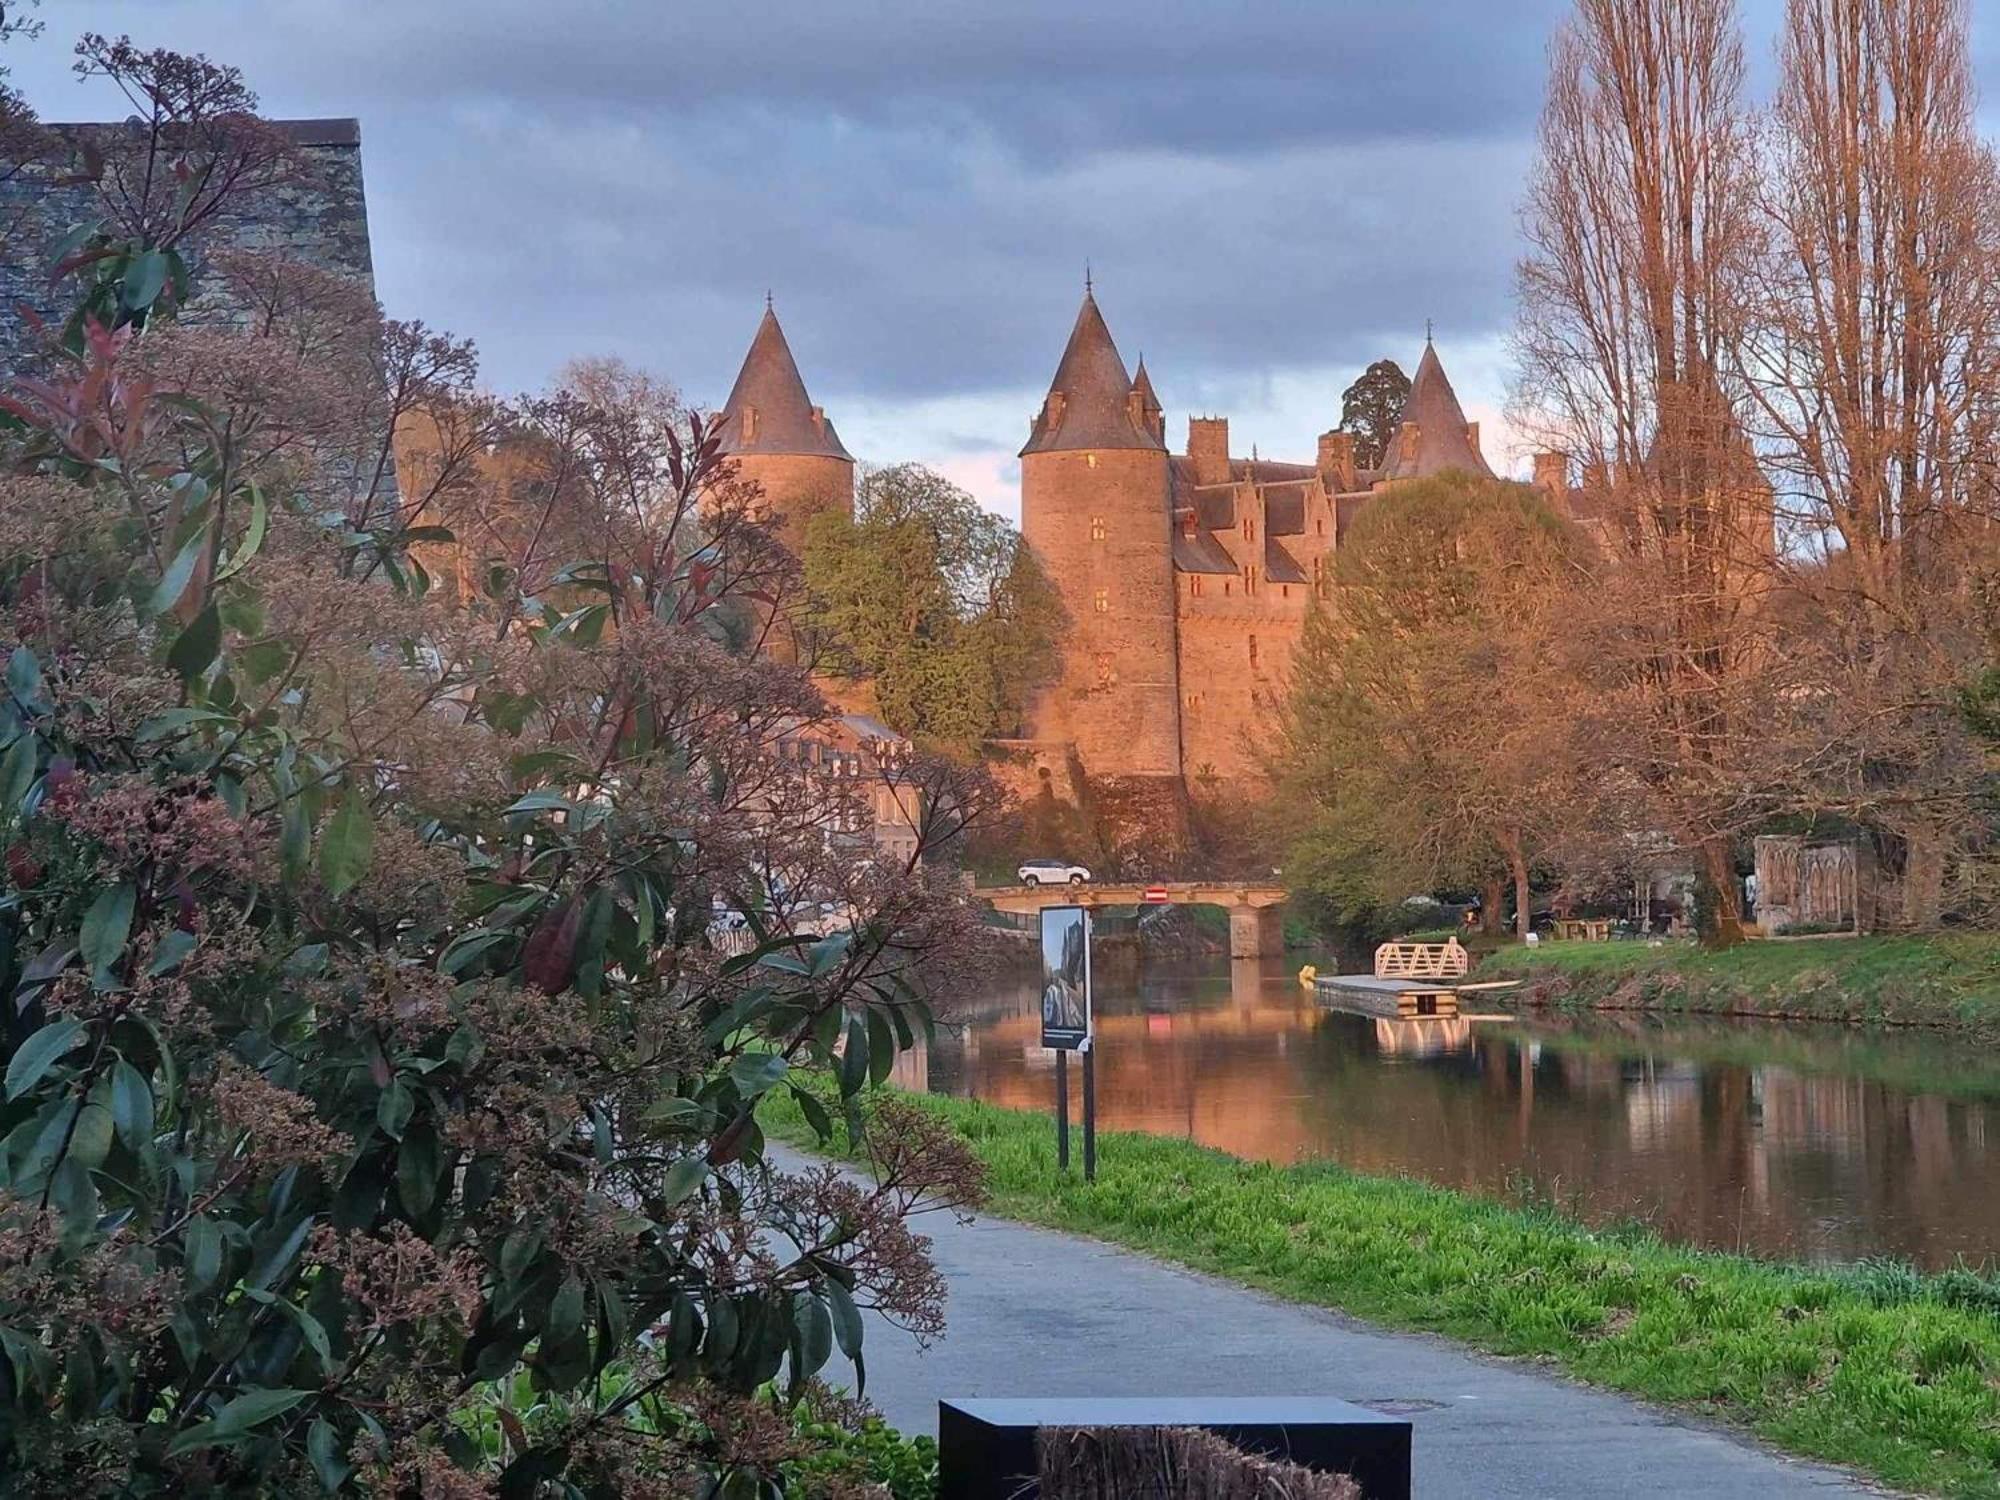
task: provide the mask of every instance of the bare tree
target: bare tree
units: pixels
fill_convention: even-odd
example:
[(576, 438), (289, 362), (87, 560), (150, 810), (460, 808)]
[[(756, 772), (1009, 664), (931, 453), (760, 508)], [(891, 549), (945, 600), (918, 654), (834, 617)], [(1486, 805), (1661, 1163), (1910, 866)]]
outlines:
[(1622, 623), (1629, 656), (1604, 663), (1628, 685), (1634, 762), (1655, 799), (1651, 810), (1700, 858), (1725, 918), (1737, 915), (1731, 841), (1747, 816), (1726, 773), (1732, 753), (1731, 683), (1749, 659), (1742, 619), (1770, 550), (1759, 520), (1762, 487), (1743, 442), (1724, 355), (1738, 343), (1746, 270), (1755, 241), (1751, 124), (1743, 102), (1743, 51), (1731, 0), (1582, 0), (1552, 45), (1550, 86), (1523, 220), (1530, 251), (1520, 268), (1519, 399), (1522, 420), (1583, 461), (1585, 474), (1609, 494), (1623, 524), (1617, 530), (1655, 576), (1641, 614)]
[[(1762, 209), (1768, 230), (1755, 325), (1748, 329), (1741, 360), (1767, 431), (1772, 466), (1785, 480), (1798, 586), (1815, 601), (1834, 674), (1805, 702), (1934, 718), (1938, 732), (1901, 736), (1970, 767), (1948, 696), (1963, 674), (1945, 652), (1964, 635), (1937, 617), (1954, 603), (1954, 537), (1993, 512), (1990, 430), (2000, 252), (2000, 184), (1992, 155), (1977, 134), (1964, 0), (1789, 0)], [(1938, 921), (1950, 813), (1937, 802), (1954, 778), (1886, 753), (1879, 733), (1845, 735), (1853, 754), (1874, 745), (1871, 770), (1846, 775), (1858, 812), (1875, 814), (1903, 847), (1903, 920), (1924, 927)]]

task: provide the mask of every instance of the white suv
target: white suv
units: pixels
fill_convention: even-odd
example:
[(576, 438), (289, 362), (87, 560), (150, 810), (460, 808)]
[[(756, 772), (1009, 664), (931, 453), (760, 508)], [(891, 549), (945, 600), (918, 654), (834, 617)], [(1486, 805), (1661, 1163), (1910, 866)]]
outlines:
[(1051, 859), (1034, 859), (1025, 862), (1018, 868), (1017, 875), (1023, 884), (1031, 886), (1043, 884), (1062, 884), (1080, 885), (1091, 880), (1091, 872), (1085, 867), (1064, 861)]

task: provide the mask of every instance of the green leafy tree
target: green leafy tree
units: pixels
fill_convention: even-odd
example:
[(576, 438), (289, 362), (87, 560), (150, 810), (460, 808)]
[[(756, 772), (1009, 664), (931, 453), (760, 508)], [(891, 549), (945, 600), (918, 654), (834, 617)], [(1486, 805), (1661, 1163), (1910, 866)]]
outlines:
[(963, 756), (985, 738), (1015, 731), (1032, 688), (1053, 669), (1063, 622), (1058, 598), (1016, 529), (937, 473), (918, 465), (903, 465), (867, 473), (858, 489), (854, 516), (831, 510), (813, 518), (803, 545), (809, 628), (817, 634), (821, 661), (847, 676), (870, 679), (883, 718), (915, 739)]
[(1375, 361), (1343, 392), (1340, 430), (1354, 435), (1356, 464), (1365, 470), (1380, 466), (1411, 388), (1411, 382), (1394, 360), (1384, 359)]
[[(346, 476), (377, 442), (380, 392), (353, 373), (393, 340), (372, 312), (340, 334), (310, 305), (279, 298), (250, 332), (185, 328), (145, 253), (73, 267), (93, 314), (72, 357), (6, 394), (0, 448), (0, 1112), (0, 1493), (119, 1495), (768, 1495), (814, 1446), (786, 1412), (837, 1352), (861, 1378), (864, 1309), (934, 1333), (943, 1287), (907, 1215), (974, 1196), (978, 1174), (959, 1144), (890, 1104), (867, 1127), (880, 1181), (780, 1172), (765, 1160), (758, 1110), (781, 1096), (826, 1132), (929, 1026), (926, 990), (975, 939), (975, 918), (923, 861), (977, 818), (988, 794), (976, 774), (922, 760), (899, 767), (919, 811), (916, 856), (896, 865), (835, 847), (850, 808), (772, 749), (819, 706), (797, 672), (731, 652), (717, 619), (762, 531), (738, 509), (696, 516), (719, 461), (712, 425), (563, 395), (503, 412), (492, 433), (538, 469), (519, 491), (552, 511), (567, 557), (491, 556), (467, 571), (480, 587), (447, 599), (409, 549), (433, 536), (411, 508), (481, 482), (479, 467), (432, 455), (422, 496), (354, 492)], [(708, 929), (718, 900), (747, 918), (747, 952), (716, 953)], [(469, 396), (468, 364), (438, 364), (439, 402)]]
[(1577, 785), (1569, 739), (1576, 680), (1565, 657), (1564, 621), (1593, 560), (1587, 540), (1528, 487), (1452, 473), (1390, 489), (1363, 512), (1339, 553), (1331, 596), (1310, 618), (1296, 665), (1278, 764), (1279, 795), (1294, 833), (1285, 869), (1344, 912), (1381, 909), (1438, 889), (1515, 886), (1517, 921), (1527, 930), (1531, 868)]

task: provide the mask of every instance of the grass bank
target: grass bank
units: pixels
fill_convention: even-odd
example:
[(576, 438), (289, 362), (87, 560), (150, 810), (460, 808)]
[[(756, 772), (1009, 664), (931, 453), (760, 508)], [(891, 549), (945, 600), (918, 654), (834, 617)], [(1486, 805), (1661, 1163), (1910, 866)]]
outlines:
[(1557, 1008), (1662, 1010), (1945, 1027), (2000, 1037), (2000, 933), (1750, 942), (1712, 953), (1689, 943), (1552, 943), (1498, 950), (1480, 962), (1478, 978), (1522, 978), (1527, 1003)]
[[(1093, 1236), (1305, 1302), (1344, 1310), (1390, 1327), (1434, 1331), (1496, 1353), (1545, 1359), (1584, 1381), (1738, 1424), (1792, 1452), (1857, 1467), (1894, 1485), (1952, 1496), (2000, 1498), (2000, 1281), (1968, 1272), (1922, 1277), (1894, 1265), (1826, 1272), (1674, 1247), (1641, 1230), (1594, 1232), (1546, 1211), (1512, 1207), (1407, 1181), (1365, 1177), (1324, 1165), (1251, 1164), (1183, 1141), (1119, 1133), (1101, 1138), (1097, 1183), (1057, 1177), (1049, 1119), (967, 1101), (924, 1097), (918, 1101), (963, 1130), (989, 1168), (993, 1213)], [(1163, 1359), (1199, 1357), (1200, 1330), (1157, 1330)], [(773, 1108), (772, 1132), (806, 1143), (802, 1119)]]

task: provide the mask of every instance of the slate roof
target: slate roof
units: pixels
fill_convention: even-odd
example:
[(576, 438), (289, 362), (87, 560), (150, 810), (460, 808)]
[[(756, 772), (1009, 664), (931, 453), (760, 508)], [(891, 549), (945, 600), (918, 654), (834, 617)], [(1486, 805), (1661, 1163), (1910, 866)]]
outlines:
[(1177, 524), (1173, 534), (1172, 549), (1174, 566), (1179, 572), (1227, 575), (1234, 575), (1238, 570), (1237, 566), (1213, 535), (1198, 527), (1190, 534)]
[[(815, 420), (814, 407), (774, 311), (768, 305), (723, 410), (722, 447), (729, 454), (812, 455), (851, 460), (829, 420), (822, 414)], [(746, 440), (744, 433), (745, 407), (756, 410), (754, 434)]]
[[(1432, 344), (1428, 342), (1377, 478), (1395, 480), (1425, 477), (1453, 468), (1490, 478), (1493, 474), (1468, 435), (1465, 415)], [(1403, 429), (1414, 422), (1419, 433), (1416, 455), (1406, 459), (1403, 454)]]
[(1130, 398), (1134, 385), (1091, 293), (1087, 291), (1045, 401), (1021, 455), (1058, 451), (1134, 449), (1164, 451), (1163, 441), (1133, 421)]

